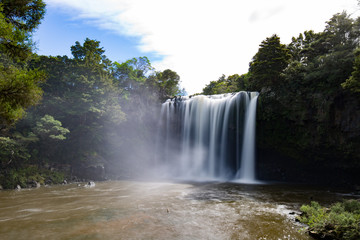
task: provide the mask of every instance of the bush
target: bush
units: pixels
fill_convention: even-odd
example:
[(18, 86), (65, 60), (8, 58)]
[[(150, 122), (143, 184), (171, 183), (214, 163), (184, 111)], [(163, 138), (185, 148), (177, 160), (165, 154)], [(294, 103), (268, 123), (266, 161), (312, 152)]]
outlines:
[(64, 182), (65, 174), (61, 172), (48, 170), (48, 169), (39, 168), (33, 165), (29, 165), (20, 169), (11, 169), (7, 171), (0, 174), (0, 183), (4, 189), (14, 189), (18, 184), (23, 188), (28, 187), (29, 183), (36, 182), (42, 185), (46, 183), (57, 184)]
[(360, 239), (360, 202), (356, 200), (345, 200), (345, 201), (338, 203), (333, 204), (330, 208), (321, 207), (319, 203), (315, 202), (311, 202), (311, 205), (304, 205), (299, 209), (303, 212), (298, 218), (299, 221), (309, 226), (308, 231), (310, 234), (316, 238), (323, 239), (338, 239), (351, 240)]

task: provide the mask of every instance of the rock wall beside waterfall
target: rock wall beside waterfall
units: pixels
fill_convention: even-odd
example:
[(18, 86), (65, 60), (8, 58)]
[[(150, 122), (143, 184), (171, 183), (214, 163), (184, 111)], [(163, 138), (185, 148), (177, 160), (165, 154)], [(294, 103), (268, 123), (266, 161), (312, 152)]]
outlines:
[(342, 93), (328, 94), (310, 92), (299, 96), (287, 95), (285, 91), (281, 93), (269, 91), (263, 91), (259, 97), (257, 127), (257, 150), (258, 162), (257, 169), (260, 179), (326, 184), (331, 185), (356, 185), (360, 183), (360, 178), (358, 172), (360, 168), (360, 100), (358, 95)]

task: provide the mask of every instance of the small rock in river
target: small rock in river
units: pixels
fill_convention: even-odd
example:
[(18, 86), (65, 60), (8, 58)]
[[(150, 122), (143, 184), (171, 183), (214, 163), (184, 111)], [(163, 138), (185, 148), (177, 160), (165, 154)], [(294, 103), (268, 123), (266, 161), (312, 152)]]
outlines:
[(95, 187), (95, 182), (91, 181), (90, 181), (84, 186), (87, 187)]

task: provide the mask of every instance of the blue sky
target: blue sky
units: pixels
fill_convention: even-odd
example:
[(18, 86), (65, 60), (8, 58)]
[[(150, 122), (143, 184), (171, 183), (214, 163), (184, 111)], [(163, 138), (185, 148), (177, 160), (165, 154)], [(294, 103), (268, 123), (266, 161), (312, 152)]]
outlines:
[(37, 53), (43, 55), (66, 55), (71, 56), (70, 48), (77, 40), (81, 43), (87, 38), (98, 40), (110, 60), (121, 62), (136, 57), (147, 56), (156, 70), (170, 69), (177, 72), (180, 76), (182, 85), (189, 94), (200, 92), (211, 80), (216, 80), (222, 75), (242, 74), (248, 72), (248, 64), (257, 51), (261, 41), (273, 34), (280, 36), (282, 43), (288, 44), (292, 38), (307, 30), (323, 31), (326, 22), (336, 13), (346, 10), (354, 17), (359, 15), (357, 0), (253, 0), (249, 1), (235, 0), (44, 0), (47, 4), (47, 13), (34, 37), (38, 49)]
[[(100, 28), (97, 26), (93, 25), (84, 19), (75, 19), (71, 11), (67, 12), (63, 9), (49, 5), (48, 4), (45, 17), (34, 35), (34, 39), (36, 43), (37, 48), (36, 52), (41, 55), (50, 55), (54, 56), (61, 55), (65, 55), (72, 56), (70, 48), (78, 40), (81, 44), (87, 38), (98, 40), (105, 51), (105, 55), (111, 60), (121, 62), (125, 61), (134, 57), (144, 56), (145, 53), (141, 52), (137, 47), (137, 43), (140, 41), (139, 37), (129, 36), (122, 36), (109, 30)], [(162, 58), (153, 53), (146, 53), (146, 55), (154, 61)]]

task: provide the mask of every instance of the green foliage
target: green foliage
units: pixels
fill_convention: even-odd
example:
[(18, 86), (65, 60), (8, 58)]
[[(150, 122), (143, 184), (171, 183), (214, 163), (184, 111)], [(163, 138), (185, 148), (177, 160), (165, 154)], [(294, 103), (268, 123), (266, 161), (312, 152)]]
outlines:
[(29, 58), (32, 49), (31, 36), (32, 31), (38, 26), (45, 13), (45, 4), (40, 0), (20, 0), (16, 1), (4, 0), (0, 2), (0, 129), (4, 128), (23, 117), (25, 109), (39, 102), (42, 92), (38, 85), (44, 80), (44, 74), (36, 70), (29, 70), (25, 67), (26, 63), (25, 60)]
[(0, 182), (2, 186), (6, 189), (14, 189), (18, 185), (25, 189), (28, 185), (33, 183), (34, 181), (42, 185), (48, 183), (55, 184), (59, 184), (63, 182), (65, 178), (65, 173), (57, 171), (52, 171), (48, 169), (40, 168), (34, 165), (28, 165), (18, 169), (11, 169), (7, 172), (0, 173)]
[[(291, 56), (286, 66), (282, 71), (278, 70), (280, 80), (276, 83), (264, 81), (260, 83), (261, 75), (250, 70), (250, 91), (254, 85), (252, 81), (256, 82), (254, 90), (262, 90), (259, 98), (258, 113), (257, 117), (259, 124), (258, 137), (258, 147), (293, 159), (294, 163), (306, 166), (311, 170), (310, 162), (319, 167), (324, 171), (334, 168), (348, 169), (357, 165), (360, 158), (358, 153), (360, 134), (358, 120), (360, 115), (359, 108), (359, 98), (352, 93), (356, 93), (358, 56), (357, 50), (360, 36), (359, 29), (359, 19), (353, 20), (347, 13), (335, 14), (327, 23), (323, 32), (316, 33), (312, 31), (306, 31), (298, 36), (293, 38), (291, 43), (286, 46)], [(264, 63), (262, 70), (272, 65)]]
[(275, 87), (281, 83), (281, 74), (288, 65), (291, 57), (289, 50), (285, 45), (280, 43), (280, 38), (275, 34), (269, 38), (267, 38), (260, 44), (260, 48), (251, 61), (249, 70), (250, 76), (249, 83), (250, 81), (250, 87), (254, 90), (260, 91), (264, 87)]
[(2, 169), (15, 164), (16, 165), (19, 161), (24, 162), (26, 162), (30, 157), (30, 155), (27, 148), (25, 144), (22, 144), (22, 142), (15, 139), (12, 139), (8, 137), (0, 137), (0, 165)]
[(3, 12), (8, 21), (18, 28), (22, 30), (28, 31), (32, 31), (39, 25), (45, 14), (45, 3), (41, 0), (15, 0), (17, 1), (9, 0), (1, 0), (1, 4), (3, 5)]
[(169, 69), (167, 69), (162, 72), (157, 72), (154, 74), (149, 76), (147, 79), (145, 84), (147, 88), (150, 88), (150, 91), (154, 94), (162, 101), (164, 101), (169, 98), (177, 95), (181, 94), (181, 90), (179, 89), (180, 77), (177, 73)]
[(11, 58), (22, 61), (28, 58), (31, 53), (32, 49), (31, 33), (37, 28), (45, 14), (45, 3), (41, 0), (2, 0), (0, 10), (1, 11), (0, 18), (0, 24), (1, 28), (0, 33), (0, 51), (3, 53), (8, 54)]
[(35, 104), (38, 103), (41, 98), (42, 90), (39, 85), (44, 79), (44, 75), (41, 71), (35, 70), (28, 70), (19, 68), (11, 64), (7, 65), (7, 62), (2, 62), (0, 58), (0, 125), (10, 124), (18, 120), (23, 117), (26, 108)]
[(109, 66), (111, 62), (104, 54), (105, 50), (102, 50), (104, 49), (100, 47), (100, 42), (95, 40), (92, 40), (88, 38), (86, 38), (82, 46), (77, 40), (74, 46), (71, 46), (71, 51), (73, 56), (76, 61), (83, 62), (86, 66), (94, 68), (95, 67), (101, 67), (105, 68)]
[[(168, 70), (156, 73), (146, 57), (134, 58), (122, 63), (113, 63), (104, 55), (105, 51), (98, 41), (87, 38), (83, 43), (77, 42), (70, 48), (74, 58), (63, 56), (52, 57), (32, 55), (33, 44), (30, 36), (40, 23), (45, 13), (45, 3), (41, 0), (1, 0), (0, 5), (0, 166), (0, 183), (11, 189), (18, 184), (24, 186), (29, 179), (40, 181), (53, 173), (43, 170), (55, 166), (87, 167), (94, 162), (101, 165), (109, 162), (109, 158), (119, 158), (119, 154), (111, 154), (119, 150), (135, 152), (139, 150), (134, 142), (141, 142), (151, 138), (156, 115), (154, 105), (159, 106), (159, 102), (170, 96), (183, 93), (179, 86), (180, 78), (175, 71)], [(54, 174), (52, 182), (58, 182), (63, 176)], [(39, 103), (42, 98), (41, 104), (34, 108), (29, 108)], [(30, 172), (29, 166), (35, 166)], [(108, 146), (113, 147), (110, 152)]]
[(345, 89), (347, 89), (355, 93), (360, 93), (360, 48), (356, 49), (355, 54), (354, 70), (349, 78), (343, 83), (340, 85)]
[(150, 72), (154, 70), (148, 58), (146, 57), (141, 57), (137, 58), (133, 58), (122, 63), (114, 62), (113, 75), (115, 78), (119, 87), (129, 92), (133, 92), (139, 90), (144, 84), (146, 80), (146, 76)]
[(44, 117), (39, 120), (36, 124), (36, 126), (33, 130), (35, 134), (36, 134), (41, 138), (45, 140), (64, 140), (67, 138), (64, 136), (70, 132), (67, 128), (63, 128), (61, 122), (57, 120), (55, 120), (52, 116), (48, 115), (45, 115)]
[[(104, 51), (100, 46), (98, 41), (86, 39), (83, 45), (78, 42), (71, 48), (75, 59), (70, 59), (66, 57), (48, 57), (42, 56), (34, 59), (31, 63), (31, 67), (35, 69), (38, 68), (47, 73), (48, 79), (46, 83), (42, 85), (45, 91), (42, 105), (37, 108), (34, 114), (39, 116), (50, 115), (59, 120), (71, 132), (67, 134), (68, 140), (56, 145), (50, 144), (44, 140), (39, 147), (41, 157), (47, 161), (63, 161), (67, 162), (71, 159), (80, 159), (90, 151), (96, 150), (101, 152), (103, 148), (102, 144), (106, 134), (106, 127), (121, 123), (125, 118), (119, 100), (119, 96), (122, 91), (115, 83), (109, 65), (110, 61), (103, 55)], [(41, 136), (59, 140), (64, 138), (66, 132), (57, 121), (46, 116), (38, 122), (34, 132)], [(59, 151), (63, 153), (60, 159), (54, 159)]]
[(354, 240), (360, 238), (360, 202), (356, 200), (345, 200), (344, 202), (338, 203), (333, 204), (329, 209), (322, 207), (316, 202), (311, 202), (311, 205), (303, 205), (300, 209), (303, 213), (298, 218), (299, 221), (309, 226), (309, 230), (311, 233), (323, 238), (327, 237), (331, 239), (339, 239)]
[(249, 74), (244, 74), (240, 76), (237, 74), (233, 74), (235, 75), (228, 76), (227, 78), (223, 75), (216, 81), (211, 81), (208, 85), (207, 84), (203, 90), (202, 94), (206, 95), (210, 95), (217, 94), (234, 92), (245, 91), (248, 89), (248, 84)]

